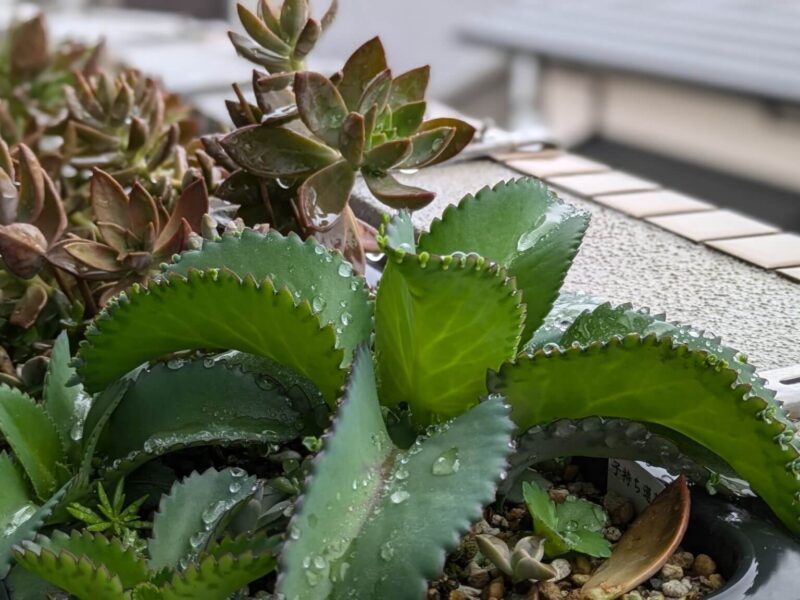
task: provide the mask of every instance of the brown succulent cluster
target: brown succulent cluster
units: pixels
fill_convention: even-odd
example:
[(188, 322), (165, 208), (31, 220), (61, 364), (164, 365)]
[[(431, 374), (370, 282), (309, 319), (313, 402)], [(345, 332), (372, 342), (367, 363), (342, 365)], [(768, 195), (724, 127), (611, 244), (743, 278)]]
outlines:
[(0, 380), (25, 386), (42, 369), (32, 366), (21, 376), (22, 362), (41, 359), (58, 333), (66, 327), (81, 335), (86, 322), (112, 297), (136, 282), (144, 282), (170, 257), (224, 231), (248, 226), (314, 237), (345, 255), (358, 271), (364, 267), (365, 250), (376, 249), (374, 230), (357, 218), (347, 203), (357, 177), (362, 177), (373, 194), (391, 207), (419, 208), (431, 200), (434, 194), (400, 182), (391, 172), (434, 165), (458, 153), (471, 139), (474, 129), (458, 119), (424, 120), (429, 69), (425, 66), (393, 78), (378, 38), (361, 45), (340, 71), (330, 77), (304, 71), (304, 60), (337, 13), (336, 0), (319, 20), (312, 16), (308, 0), (284, 0), (275, 11), (267, 0), (259, 0), (256, 13), (239, 5), (239, 16), (247, 35), (229, 34), (237, 53), (260, 67), (253, 72), (252, 101), (234, 84), (237, 99), (226, 103), (235, 131), (197, 137), (199, 127), (189, 108), (156, 81), (135, 70), (101, 63), (101, 48), (66, 43), (51, 49), (42, 15), (13, 27), (0, 49)]
[(97, 72), (102, 58), (102, 43), (90, 48), (82, 44), (66, 42), (51, 50), (43, 15), (39, 15), (32, 19), (13, 26), (0, 47), (0, 137), (9, 144), (23, 142), (36, 149), (42, 136), (62, 126), (68, 115), (64, 100), (64, 87), (73, 83), (79, 74), (89, 76)]
[(328, 246), (341, 250), (357, 269), (363, 268), (365, 249), (374, 248), (374, 230), (356, 218), (349, 206), (349, 198), (359, 175), (373, 195), (391, 208), (421, 209), (435, 197), (432, 192), (400, 182), (393, 173), (399, 170), (415, 170), (442, 162), (458, 154), (473, 137), (475, 130), (462, 120), (451, 118), (425, 120), (426, 104), (424, 99), (429, 77), (429, 67), (421, 67), (394, 77), (387, 63), (384, 48), (377, 37), (358, 47), (341, 70), (330, 76), (304, 71), (304, 59), (335, 15), (337, 6), (335, 0), (319, 22), (312, 17), (308, 0), (285, 0), (276, 13), (266, 0), (260, 0), (256, 14), (239, 4), (239, 17), (248, 37), (231, 31), (230, 37), (238, 53), (266, 71), (253, 70), (252, 101), (235, 85), (237, 100), (226, 103), (235, 131), (225, 136), (204, 137), (205, 149), (229, 174), (214, 192), (216, 196), (239, 206), (239, 215), (250, 225), (265, 222), (282, 231), (297, 231), (302, 237), (314, 236)]

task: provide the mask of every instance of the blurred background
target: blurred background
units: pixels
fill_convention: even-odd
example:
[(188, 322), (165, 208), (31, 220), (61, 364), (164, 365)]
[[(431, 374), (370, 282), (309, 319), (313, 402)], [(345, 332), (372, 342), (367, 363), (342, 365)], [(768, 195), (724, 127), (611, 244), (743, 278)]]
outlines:
[[(316, 49), (309, 67), (334, 72), (358, 45), (375, 35), (380, 35), (396, 73), (426, 63), (432, 65), (430, 96), (468, 115), (508, 129), (525, 132), (722, 206), (731, 207), (788, 229), (800, 232), (800, 1), (790, 0), (483, 0), (340, 0), (339, 16)], [(250, 64), (235, 56), (225, 31), (238, 27), (232, 0), (54, 0), (38, 3), (0, 0), (2, 24), (45, 9), (54, 36), (93, 40), (102, 35), (116, 58), (162, 79), (168, 88), (186, 96), (208, 114), (227, 121), (223, 101), (230, 96), (230, 82), (246, 83), (250, 77)], [(320, 14), (328, 2), (315, 3)]]

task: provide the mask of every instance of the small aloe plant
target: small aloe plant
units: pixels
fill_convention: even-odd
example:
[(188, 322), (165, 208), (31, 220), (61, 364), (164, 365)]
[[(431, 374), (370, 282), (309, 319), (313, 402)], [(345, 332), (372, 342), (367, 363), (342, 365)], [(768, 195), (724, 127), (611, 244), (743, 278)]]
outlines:
[(544, 553), (551, 558), (574, 551), (596, 557), (604, 558), (610, 556), (610, 543), (602, 536), (601, 529), (608, 524), (608, 517), (602, 507), (587, 500), (569, 496), (562, 504), (553, 502), (546, 490), (535, 483), (523, 482), (523, 493), (526, 504), (533, 518), (534, 532), (544, 540)]
[(512, 551), (504, 540), (492, 535), (482, 534), (475, 537), (482, 554), (503, 573), (516, 583), (527, 580), (536, 581), (557, 581), (569, 575), (569, 565), (557, 560), (549, 564), (543, 562), (545, 551), (545, 539), (537, 536), (528, 536), (518, 540)]
[(78, 502), (71, 503), (66, 507), (69, 514), (86, 524), (86, 530), (95, 533), (108, 532), (120, 539), (123, 545), (140, 547), (141, 542), (138, 531), (152, 527), (152, 523), (142, 520), (139, 514), (142, 504), (148, 499), (147, 495), (141, 497), (127, 505), (124, 490), (124, 478), (120, 478), (117, 483), (111, 500), (101, 482), (97, 482), (97, 494), (99, 499), (95, 510)]

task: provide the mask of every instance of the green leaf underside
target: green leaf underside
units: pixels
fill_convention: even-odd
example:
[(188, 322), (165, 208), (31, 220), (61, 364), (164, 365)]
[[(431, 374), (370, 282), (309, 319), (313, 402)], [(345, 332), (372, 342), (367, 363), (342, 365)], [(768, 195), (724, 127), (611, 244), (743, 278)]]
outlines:
[(262, 577), (275, 568), (276, 560), (272, 554), (253, 554), (248, 552), (239, 556), (225, 555), (218, 558), (208, 557), (202, 559), (199, 565), (191, 564), (183, 573), (177, 574), (166, 584), (162, 587), (161, 596), (162, 600), (217, 600), (229, 597), (249, 583)]
[(699, 444), (674, 431), (656, 425), (623, 419), (593, 417), (578, 420), (560, 419), (544, 425), (536, 425), (519, 437), (516, 450), (510, 459), (509, 476), (501, 487), (501, 493), (509, 493), (517, 480), (532, 465), (561, 457), (584, 456), (638, 460), (663, 468), (676, 476), (682, 473), (691, 481), (727, 495), (745, 495), (749, 488), (725, 461)]
[(38, 554), (42, 548), (56, 554), (65, 551), (76, 557), (85, 557), (97, 567), (103, 566), (111, 573), (118, 576), (124, 588), (132, 587), (148, 579), (149, 575), (145, 562), (131, 547), (124, 548), (118, 538), (109, 538), (101, 534), (95, 534), (85, 531), (81, 532), (74, 530), (69, 533), (56, 530), (50, 538), (43, 536), (38, 536), (34, 542), (24, 543), (23, 547)]
[(16, 560), (28, 570), (82, 600), (96, 599), (101, 600), (125, 600), (126, 596), (120, 579), (104, 567), (95, 565), (85, 557), (77, 557), (69, 552), (63, 551), (56, 553), (46, 550), (36, 553), (32, 549), (14, 553)]
[(219, 241), (205, 241), (202, 250), (186, 252), (174, 263), (167, 266), (165, 272), (188, 276), (190, 270), (229, 269), (242, 278), (250, 275), (259, 281), (269, 278), (276, 289), (287, 287), (297, 302), (304, 300), (309, 303), (323, 325), (330, 324), (335, 328), (338, 346), (345, 349), (345, 365), (350, 363), (354, 349), (368, 339), (372, 329), (372, 309), (364, 279), (354, 275), (351, 266), (339, 253), (331, 251), (312, 239), (304, 241), (294, 234), (285, 237), (276, 232), (261, 234), (247, 228), (240, 236), (226, 235)]
[[(20, 564), (14, 564), (4, 582), (9, 591), (10, 599), (17, 600), (40, 600), (47, 598), (55, 597), (61, 590), (49, 582), (29, 571)], [(4, 600), (9, 600), (9, 596), (4, 596), (0, 592), (0, 597)]]
[(475, 255), (452, 257), (409, 255), (389, 249), (391, 257), (384, 271), (376, 302), (376, 327), (375, 342), (381, 385), (381, 400), (389, 406), (408, 401), (416, 422), (425, 424), (435, 415), (446, 418), (459, 414), (476, 403), (485, 390), (485, 372), (515, 355), (524, 314), (519, 294), (503, 269)]
[(289, 600), (323, 598), (420, 598), (429, 579), (436, 577), (444, 564), (445, 552), (456, 545), (460, 535), (481, 516), (482, 506), (494, 498), (495, 484), (504, 468), (513, 426), (507, 416), (507, 409), (497, 397), (482, 403), (468, 413), (443, 426), (425, 440), (421, 438), (406, 452), (392, 446), (379, 407), (371, 356), (364, 349), (358, 353), (335, 427), (317, 458), (313, 476), (289, 528), (290, 534), (282, 553), (278, 590)]
[(149, 566), (155, 573), (165, 568), (179, 568), (181, 561), (193, 561), (213, 540), (219, 527), (229, 519), (233, 511), (257, 491), (256, 477), (249, 477), (242, 469), (227, 469), (220, 471), (210, 469), (201, 474), (195, 473), (174, 485), (169, 495), (163, 496), (158, 511), (154, 517), (152, 534), (148, 547), (150, 557)]
[(13, 527), (7, 526), (0, 537), (0, 581), (8, 574), (13, 547), (27, 541), (33, 539), (39, 530), (50, 517), (56, 507), (68, 493), (71, 483), (69, 482), (59, 490), (46, 502), (27, 518), (18, 523), (14, 523)]
[(514, 409), (514, 418), (521, 430), (558, 419), (579, 419), (594, 416), (633, 418), (674, 430), (717, 454), (751, 485), (790, 530), (800, 532), (800, 504), (797, 499), (800, 488), (800, 455), (794, 441), (794, 429), (772, 398), (763, 398), (752, 393), (752, 386), (739, 380), (737, 372), (712, 354), (675, 343), (671, 338), (643, 337), (634, 334), (621, 338), (613, 338), (606, 342), (596, 342), (585, 348), (576, 346), (566, 350), (542, 351), (503, 366), (498, 373), (490, 373), (488, 383), (490, 390), (507, 396)]
[(43, 399), (43, 406), (57, 428), (62, 444), (74, 463), (79, 459), (79, 446), (73, 438), (73, 428), (80, 426), (82, 417), (81, 409), (88, 408), (88, 404), (82, 406), (82, 386), (69, 384), (75, 373), (70, 363), (71, 357), (69, 342), (66, 332), (62, 332), (57, 338), (53, 346), (47, 373), (44, 384)]
[(241, 367), (208, 357), (187, 361), (173, 361), (156, 365), (139, 373), (110, 419), (101, 436), (97, 450), (106, 462), (124, 461), (126, 472), (155, 457), (182, 447), (220, 443), (283, 443), (296, 437), (303, 431), (303, 421), (285, 390), (268, 377), (259, 373), (245, 371)]
[(418, 250), (440, 255), (451, 254), (455, 252), (476, 253), (507, 268), (509, 275), (514, 277), (528, 311), (522, 340), (528, 340), (542, 323), (553, 304), (570, 265), (576, 254), (589, 220), (588, 215), (563, 202), (540, 181), (524, 178), (500, 183), (492, 188), (485, 187), (476, 194), (466, 196), (456, 205), (449, 206), (439, 219), (433, 221), (429, 232), (421, 234), (418, 244)]
[(42, 499), (48, 498), (60, 484), (59, 475), (56, 471), (57, 463), (62, 460), (63, 450), (57, 430), (43, 408), (31, 398), (19, 390), (2, 384), (0, 388), (0, 431), (28, 476), (38, 497)]
[(0, 534), (12, 523), (35, 511), (36, 507), (29, 484), (20, 467), (7, 452), (3, 451), (0, 454), (0, 496)]
[(331, 326), (321, 327), (308, 302), (296, 305), (290, 291), (284, 288), (276, 292), (268, 279), (259, 285), (250, 275), (243, 281), (229, 271), (191, 271), (186, 278), (174, 273), (161, 280), (151, 282), (147, 288), (135, 287), (109, 303), (90, 328), (78, 354), (78, 371), (89, 390), (98, 390), (144, 362), (175, 351), (191, 349), (233, 349), (270, 358), (295, 370), (314, 382), (328, 401), (333, 402), (343, 382), (345, 372), (340, 369), (343, 351), (335, 348), (335, 333)]

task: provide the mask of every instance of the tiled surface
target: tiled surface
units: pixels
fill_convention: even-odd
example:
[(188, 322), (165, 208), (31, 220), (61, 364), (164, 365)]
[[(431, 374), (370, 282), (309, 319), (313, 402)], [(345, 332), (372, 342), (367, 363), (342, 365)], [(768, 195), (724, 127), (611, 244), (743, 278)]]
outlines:
[(594, 201), (637, 218), (642, 218), (660, 215), (695, 212), (713, 209), (715, 205), (669, 190), (656, 190), (654, 191), (602, 195), (595, 197)]
[(800, 282), (800, 267), (795, 267), (793, 268), (778, 269), (778, 272), (787, 277), (795, 281)]
[(726, 240), (710, 241), (708, 245), (746, 261), (766, 269), (773, 269), (800, 266), (800, 235), (788, 233), (781, 233), (772, 235), (749, 237)]
[(558, 176), (604, 172), (611, 170), (607, 165), (573, 154), (560, 154), (550, 157), (507, 160), (507, 166), (526, 174), (542, 178), (548, 178)]
[(720, 209), (709, 211), (653, 217), (646, 220), (652, 223), (696, 242), (761, 235), (779, 232), (779, 229), (773, 226), (729, 210)]
[(548, 178), (548, 183), (559, 187), (573, 193), (591, 197), (607, 194), (644, 191), (658, 189), (658, 185), (652, 182), (618, 171), (610, 171), (603, 173), (565, 176)]

